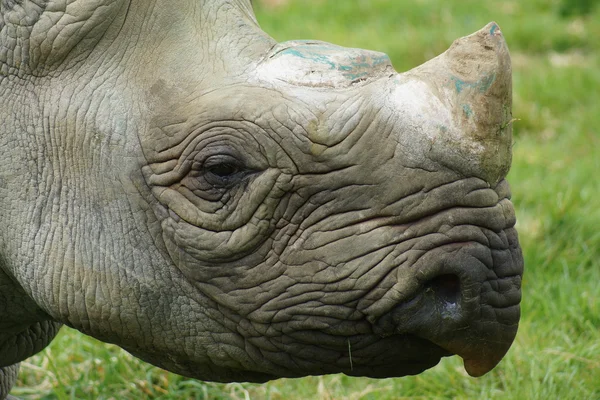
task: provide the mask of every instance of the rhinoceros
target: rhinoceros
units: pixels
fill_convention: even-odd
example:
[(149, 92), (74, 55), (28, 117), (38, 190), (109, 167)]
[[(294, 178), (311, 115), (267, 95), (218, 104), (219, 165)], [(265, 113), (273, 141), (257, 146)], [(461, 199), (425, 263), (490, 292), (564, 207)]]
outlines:
[(47, 347), (63, 324), (124, 349), (147, 362), (185, 376), (219, 382), (243, 381), (262, 382), (276, 378), (338, 373), (379, 378), (417, 374), (437, 364), (442, 357), (459, 354), (469, 375), (482, 376), (502, 360), (517, 332), (523, 263), (506, 176), (511, 162), (511, 67), (508, 49), (497, 23), (456, 41), (445, 53), (408, 72), (397, 73), (386, 54), (314, 41), (277, 42), (259, 28), (249, 0), (0, 0), (0, 226), (0, 397), (6, 397), (16, 378), (19, 362)]

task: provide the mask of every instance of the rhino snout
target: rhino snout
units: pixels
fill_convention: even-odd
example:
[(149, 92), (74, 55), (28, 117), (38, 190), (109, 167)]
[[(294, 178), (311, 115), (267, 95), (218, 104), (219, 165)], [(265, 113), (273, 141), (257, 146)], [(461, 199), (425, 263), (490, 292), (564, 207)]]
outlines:
[(496, 366), (507, 352), (516, 334), (520, 315), (522, 256), (516, 240), (516, 232), (512, 227), (501, 233), (507, 237), (508, 246), (501, 249), (491, 249), (491, 258), (484, 255), (486, 251), (479, 244), (467, 243), (457, 243), (435, 250), (430, 257), (424, 255), (425, 263), (436, 258), (441, 260), (425, 267), (420, 272), (420, 281), (416, 290), (400, 299), (395, 307), (380, 318), (370, 318), (374, 325), (374, 332), (383, 336), (411, 334), (424, 339), (451, 353), (462, 357), (466, 371), (473, 377), (484, 375)]

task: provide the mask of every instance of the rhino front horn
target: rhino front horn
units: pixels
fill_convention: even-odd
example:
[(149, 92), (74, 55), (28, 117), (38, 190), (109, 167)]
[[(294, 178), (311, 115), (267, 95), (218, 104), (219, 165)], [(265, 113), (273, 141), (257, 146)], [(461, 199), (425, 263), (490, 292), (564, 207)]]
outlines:
[(432, 93), (444, 105), (437, 110), (440, 116), (436, 131), (431, 143), (430, 158), (455, 169), (462, 169), (465, 174), (478, 176), (494, 186), (508, 173), (511, 161), (512, 129), (512, 76), (510, 56), (505, 40), (498, 25), (492, 22), (474, 34), (456, 40), (446, 52), (418, 67), (401, 75), (408, 79), (421, 81), (428, 85)]

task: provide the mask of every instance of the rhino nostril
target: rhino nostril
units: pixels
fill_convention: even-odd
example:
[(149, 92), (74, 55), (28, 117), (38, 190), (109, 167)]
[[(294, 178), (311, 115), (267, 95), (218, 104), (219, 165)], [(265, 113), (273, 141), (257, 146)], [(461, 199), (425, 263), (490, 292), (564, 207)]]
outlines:
[(446, 303), (455, 304), (459, 301), (460, 297), (460, 280), (457, 275), (449, 274), (444, 274), (446, 275), (441, 275), (428, 282), (426, 287), (434, 292), (437, 298)]

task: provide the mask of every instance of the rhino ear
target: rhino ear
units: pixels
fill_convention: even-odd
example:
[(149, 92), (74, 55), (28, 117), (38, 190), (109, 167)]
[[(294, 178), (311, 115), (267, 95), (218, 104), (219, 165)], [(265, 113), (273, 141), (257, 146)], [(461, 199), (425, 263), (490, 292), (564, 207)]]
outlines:
[(474, 34), (456, 40), (445, 53), (406, 73), (430, 85), (434, 91), (450, 112), (454, 130), (459, 133), (456, 145), (460, 146), (470, 158), (476, 153), (476, 162), (480, 168), (479, 175), (490, 182), (495, 183), (506, 175), (510, 164), (512, 140), (512, 74), (510, 56), (506, 43), (498, 25), (492, 22)]

